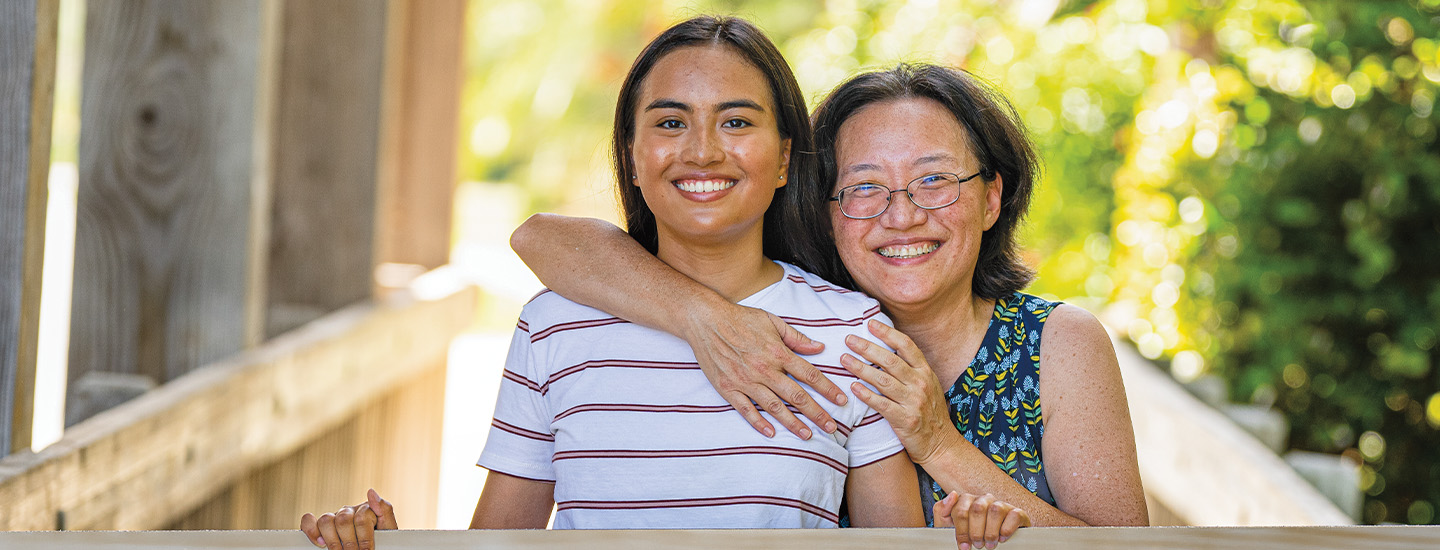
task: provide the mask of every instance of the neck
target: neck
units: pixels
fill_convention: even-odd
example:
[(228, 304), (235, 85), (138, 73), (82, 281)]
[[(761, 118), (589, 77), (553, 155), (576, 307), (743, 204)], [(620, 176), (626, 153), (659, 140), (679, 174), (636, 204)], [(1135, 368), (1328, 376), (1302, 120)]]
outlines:
[(696, 242), (690, 239), (681, 239), (668, 236), (662, 230), (658, 240), (657, 257), (681, 273), (713, 290), (731, 302), (737, 302), (780, 280), (784, 270), (763, 254), (763, 234), (758, 226), (754, 232), (749, 232), (738, 239), (730, 238), (718, 239), (708, 242)]
[(887, 305), (887, 312), (893, 319), (897, 328), (911, 338), (924, 354), (940, 381), (947, 387), (964, 371), (974, 357), (987, 328), (994, 306), (994, 301), (980, 298), (971, 294), (968, 284), (956, 295), (919, 304)]

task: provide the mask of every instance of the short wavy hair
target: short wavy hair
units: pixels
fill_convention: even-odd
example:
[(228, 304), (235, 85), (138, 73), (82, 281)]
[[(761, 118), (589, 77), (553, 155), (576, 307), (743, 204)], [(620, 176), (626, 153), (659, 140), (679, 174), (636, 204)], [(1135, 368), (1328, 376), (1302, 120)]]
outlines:
[[(1023, 289), (1033, 281), (1035, 274), (1020, 258), (1017, 236), (1019, 226), (1028, 211), (1033, 189), (1041, 169), (1034, 145), (1010, 102), (993, 86), (968, 72), (930, 64), (901, 64), (892, 69), (862, 73), (839, 85), (815, 111), (813, 123), (821, 181), (832, 187), (838, 175), (835, 145), (841, 125), (863, 107), (873, 104), (910, 98), (932, 99), (946, 108), (965, 130), (971, 148), (981, 165), (981, 177), (991, 182), (998, 173), (1004, 181), (999, 217), (993, 226), (983, 234), (971, 290), (978, 297), (994, 300)], [(830, 246), (816, 273), (836, 283), (854, 287), (853, 279), (843, 265), (833, 244), (833, 230), (824, 223)], [(809, 197), (812, 201), (826, 202), (832, 189), (826, 188), (822, 194)]]

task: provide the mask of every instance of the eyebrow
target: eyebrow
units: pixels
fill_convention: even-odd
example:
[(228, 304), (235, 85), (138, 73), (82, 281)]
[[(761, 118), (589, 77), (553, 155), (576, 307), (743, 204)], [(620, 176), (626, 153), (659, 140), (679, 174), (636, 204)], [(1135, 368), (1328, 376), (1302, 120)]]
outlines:
[[(953, 162), (956, 160), (954, 156), (946, 153), (939, 153), (918, 158), (912, 165), (916, 166), (948, 161)], [(881, 169), (878, 165), (870, 163), (861, 163), (849, 166), (843, 171), (841, 175), (845, 175), (865, 171), (880, 171)]]
[[(649, 111), (659, 109), (675, 109), (687, 112), (692, 112), (691, 106), (687, 104), (676, 100), (665, 98), (661, 98), (655, 100), (645, 107), (645, 111)], [(764, 112), (764, 108), (754, 101), (742, 99), (740, 100), (732, 100), (720, 103), (715, 109), (716, 112), (739, 108), (749, 109)]]

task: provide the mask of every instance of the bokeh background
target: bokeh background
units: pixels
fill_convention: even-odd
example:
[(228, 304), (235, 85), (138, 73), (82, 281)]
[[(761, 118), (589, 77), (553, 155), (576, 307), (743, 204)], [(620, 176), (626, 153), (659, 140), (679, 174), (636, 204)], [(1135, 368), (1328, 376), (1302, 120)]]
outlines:
[[(849, 75), (905, 60), (960, 66), (995, 83), (1010, 97), (1040, 147), (1046, 169), (1023, 237), (1028, 261), (1041, 275), (1030, 291), (1090, 308), (1184, 384), (1219, 386), (1230, 401), (1275, 408), (1290, 422), (1289, 448), (1350, 455), (1360, 464), (1364, 523), (1435, 523), (1440, 496), (1440, 381), (1435, 372), (1440, 306), (1440, 152), (1433, 112), (1440, 75), (1440, 0), (1129, 0), (699, 1), (498, 0), (471, 3), (462, 127), (464, 133), (455, 262), (482, 267), (492, 289), (511, 287), (518, 296), (535, 283), (520, 266), (493, 261), (515, 223), (531, 212), (548, 211), (616, 219), (606, 140), (619, 83), (643, 44), (673, 22), (702, 12), (744, 15), (767, 31), (788, 59), (812, 105)], [(513, 324), (513, 308), (496, 305), (489, 322), (498, 328)]]

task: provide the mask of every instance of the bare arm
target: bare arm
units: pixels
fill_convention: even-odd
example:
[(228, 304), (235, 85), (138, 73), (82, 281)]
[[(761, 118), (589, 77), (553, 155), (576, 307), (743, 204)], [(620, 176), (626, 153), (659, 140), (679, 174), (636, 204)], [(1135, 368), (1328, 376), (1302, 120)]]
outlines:
[(907, 454), (903, 451), (865, 466), (851, 469), (846, 479), (846, 492), (851, 523), (853, 527), (922, 527), (926, 524), (916, 488), (917, 484), (915, 469)]
[(1041, 389), (1046, 434), (1042, 443), (1047, 479), (1059, 507), (1043, 501), (1011, 479), (963, 437), (950, 421), (943, 391), (923, 355), (907, 336), (885, 325), (872, 322), (870, 332), (895, 349), (895, 354), (859, 337), (848, 340), (849, 347), (882, 369), (869, 368), (847, 354), (841, 364), (885, 394), (880, 396), (857, 383), (851, 386), (857, 397), (874, 408), (890, 422), (912, 456), (945, 489), (978, 495), (989, 494), (1026, 511), (1037, 526), (1143, 525), (1148, 522), (1134, 451), (1134, 442), (1116, 357), (1102, 326), (1086, 311), (1063, 304), (1050, 315), (1042, 342)]
[(839, 405), (847, 400), (835, 384), (791, 350), (812, 354), (824, 349), (768, 312), (736, 305), (658, 260), (620, 229), (602, 220), (536, 213), (511, 235), (511, 246), (546, 286), (566, 297), (630, 321), (680, 337), (692, 346), (702, 369), (717, 391), (759, 432), (773, 437), (775, 428), (754, 408), (756, 403), (799, 437), (808, 440), (812, 431), (785, 406), (786, 401), (826, 432), (835, 431), (834, 421), (795, 380), (808, 385)]
[(554, 484), (511, 476), (491, 470), (487, 476), (485, 485), (473, 515), (469, 529), (545, 529), (554, 505)]

